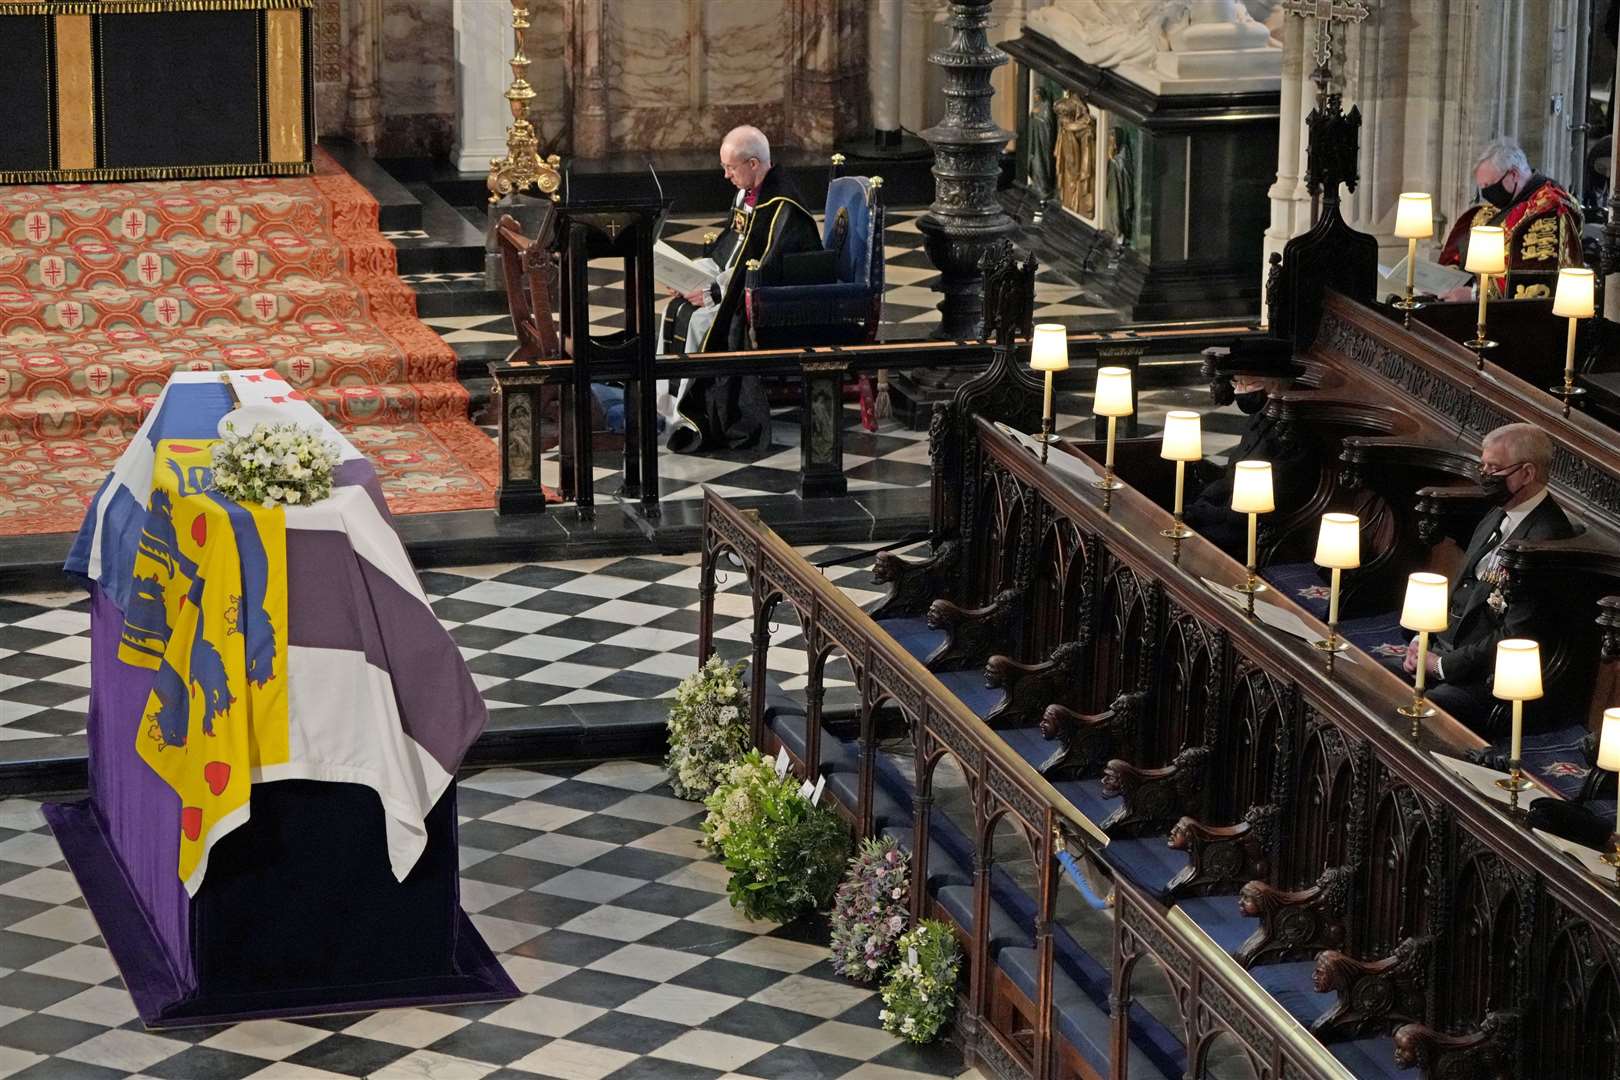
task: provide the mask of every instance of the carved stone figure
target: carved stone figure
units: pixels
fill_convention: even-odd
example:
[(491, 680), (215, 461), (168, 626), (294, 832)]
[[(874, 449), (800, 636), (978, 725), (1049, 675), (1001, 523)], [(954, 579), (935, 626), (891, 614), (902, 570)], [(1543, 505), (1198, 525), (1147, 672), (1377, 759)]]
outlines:
[(1054, 196), (1054, 160), (1055, 122), (1048, 92), (1039, 84), (1032, 88), (1028, 133), (1027, 166), (1029, 190), (1043, 203)]
[(1066, 91), (1053, 105), (1058, 127), (1056, 139), (1055, 164), (1060, 201), (1065, 208), (1089, 219), (1095, 212), (1094, 158), (1095, 150), (1095, 123), (1085, 101)]

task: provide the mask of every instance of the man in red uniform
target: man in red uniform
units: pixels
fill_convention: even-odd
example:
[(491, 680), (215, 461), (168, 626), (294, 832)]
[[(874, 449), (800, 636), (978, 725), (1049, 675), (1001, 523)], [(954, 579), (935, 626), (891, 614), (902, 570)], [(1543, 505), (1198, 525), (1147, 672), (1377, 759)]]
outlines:
[[(1532, 170), (1523, 149), (1512, 138), (1502, 137), (1491, 142), (1483, 151), (1473, 173), (1483, 202), (1462, 213), (1448, 236), (1438, 261), (1443, 265), (1465, 266), (1470, 228), (1481, 224), (1502, 226), (1506, 234), (1508, 279), (1492, 278), (1490, 284), (1492, 298), (1551, 297), (1558, 268), (1581, 266), (1581, 214), (1577, 200), (1555, 182)], [(1471, 291), (1466, 286), (1447, 295), (1446, 299), (1469, 299)]]

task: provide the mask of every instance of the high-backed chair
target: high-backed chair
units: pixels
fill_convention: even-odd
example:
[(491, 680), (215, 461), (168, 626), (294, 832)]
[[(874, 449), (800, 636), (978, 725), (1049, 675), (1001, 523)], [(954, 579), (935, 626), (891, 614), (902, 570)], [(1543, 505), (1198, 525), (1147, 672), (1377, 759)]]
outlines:
[(851, 344), (874, 340), (881, 320), (884, 285), (883, 235), (884, 221), (880, 177), (838, 177), (829, 183), (823, 230), (824, 251), (786, 257), (782, 270), (788, 282), (764, 284), (757, 267), (751, 264), (746, 274), (754, 346), (762, 348)]

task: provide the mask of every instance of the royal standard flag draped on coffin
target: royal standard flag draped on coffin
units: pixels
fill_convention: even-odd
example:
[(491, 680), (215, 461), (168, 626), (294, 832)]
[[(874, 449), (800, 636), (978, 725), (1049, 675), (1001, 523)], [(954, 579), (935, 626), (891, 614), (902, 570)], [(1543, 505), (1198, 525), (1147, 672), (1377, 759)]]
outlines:
[(182, 801), (178, 874), (192, 894), (201, 882), (213, 843), (247, 820), (253, 770), (288, 761), (286, 530), (283, 509), (232, 502), (211, 489), (210, 448), (216, 440), (161, 440), (156, 446), (152, 490), (134, 567), (134, 587), (126, 613), (119, 653), (124, 662), (156, 671), (155, 683), (137, 732), (137, 753), (172, 787)]

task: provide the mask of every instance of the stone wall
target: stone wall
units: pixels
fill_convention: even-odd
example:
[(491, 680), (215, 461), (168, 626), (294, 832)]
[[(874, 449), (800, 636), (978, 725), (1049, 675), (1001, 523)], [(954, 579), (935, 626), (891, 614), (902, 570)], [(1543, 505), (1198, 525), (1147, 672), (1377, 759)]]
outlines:
[[(654, 150), (713, 150), (726, 130), (739, 123), (755, 123), (778, 143), (829, 151), (838, 140), (863, 133), (867, 121), (865, 0), (532, 0), (526, 51), (536, 95), (531, 114), (550, 150), (589, 157)], [(482, 129), (505, 122), (500, 92), (510, 80), (511, 33), (491, 37), (511, 21), (509, 0), (318, 0), (315, 29), (318, 128), (322, 134), (352, 135), (382, 156), (436, 156), (454, 153), (469, 160), (487, 151), (488, 137), (465, 138), (468, 116)]]

